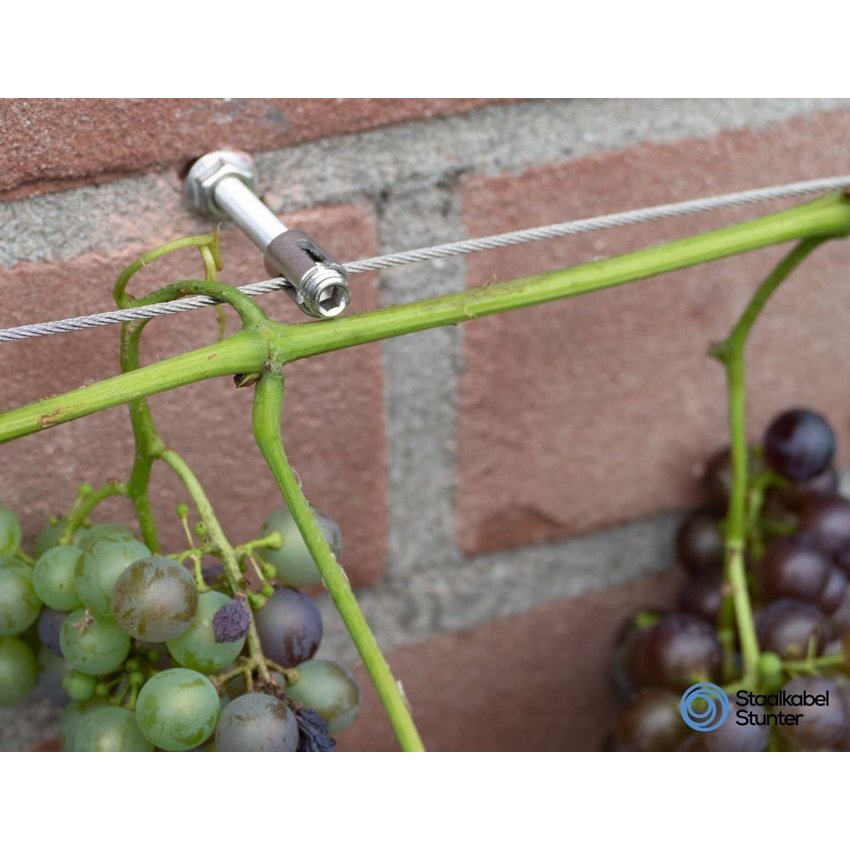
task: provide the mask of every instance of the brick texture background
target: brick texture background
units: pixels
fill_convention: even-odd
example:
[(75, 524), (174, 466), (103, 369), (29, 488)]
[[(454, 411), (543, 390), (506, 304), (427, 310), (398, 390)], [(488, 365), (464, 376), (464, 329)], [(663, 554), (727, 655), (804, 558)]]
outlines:
[[(294, 464), (313, 503), (336, 518), (344, 533), (347, 569), (355, 583), (373, 582), (383, 574), (385, 558), (386, 498), (380, 350), (375, 346), (352, 349), (294, 365), (287, 371), (287, 393), (283, 423)], [(250, 539), (281, 500), (251, 437), (251, 390), (237, 391), (228, 377), (178, 390), (150, 401), (154, 418), (164, 438), (194, 466), (226, 528), (237, 539)], [(52, 512), (70, 507), (77, 483), (125, 477), (132, 461), (132, 436), (126, 409), (117, 408), (31, 436), (5, 449), (0, 471), (0, 491), (19, 514), (30, 537)], [(117, 255), (87, 254), (64, 263), (22, 264), (0, 272), (0, 293), (5, 307), (4, 321), (15, 324), (103, 310), (116, 273), (140, 253), (138, 249)], [(114, 327), (26, 341), (4, 348), (4, 405), (8, 408), (116, 373), (118, 329)], [(330, 237), (346, 256), (374, 253), (373, 222), (367, 208), (352, 206), (318, 210), (290, 218), (294, 226), (305, 227), (319, 239)], [(210, 310), (151, 323), (146, 330), (142, 356), (152, 362), (212, 342), (218, 337), (216, 313)], [(172, 512), (175, 502), (183, 499), (179, 483), (166, 468), (156, 468), (152, 494), (166, 549), (184, 548), (182, 532)], [(259, 253), (239, 232), (230, 229), (224, 236), (222, 250), (227, 265), (222, 277), (237, 282), (265, 277)], [(129, 287), (136, 295), (170, 280), (195, 277), (202, 271), (197, 256), (183, 252), (145, 269)], [(260, 300), (271, 316), (299, 322), (302, 315), (288, 297), (280, 292)], [(373, 308), (377, 298), (373, 278), (358, 279), (357, 310)], [(110, 499), (96, 514), (104, 519), (130, 519), (129, 503)], [(229, 315), (229, 330), (238, 328), (238, 319)], [(160, 242), (177, 235), (165, 232)], [(337, 450), (343, 440), (348, 450)]]
[(90, 100), (25, 99), (0, 101), (0, 132), (3, 142), (0, 152), (0, 197), (14, 198), (134, 173), (150, 167), (182, 164), (215, 148), (232, 147), (253, 151), (277, 148), (326, 136), (359, 131), (384, 125), (463, 112), (493, 101), (486, 99), (240, 99), (216, 100), (178, 99)]
[[(680, 577), (668, 570), (673, 513), (694, 504), (700, 463), (725, 437), (722, 369), (705, 355), (708, 345), (721, 337), (782, 250), (768, 250), (594, 295), (394, 341), (324, 356), (288, 369), (284, 434), (310, 500), (340, 522), (347, 547), (342, 560), (406, 690), (430, 748), (443, 750), (592, 749), (602, 746), (615, 709), (608, 684), (608, 656), (622, 617), (642, 605), (664, 605), (673, 598)], [(817, 101), (496, 101), (468, 99), (396, 101), (0, 101), (0, 226), (0, 327), (108, 309), (112, 280), (124, 264), (166, 239), (210, 228), (182, 207), (177, 172), (193, 157), (221, 144), (260, 151), (272, 203), (289, 224), (307, 229), (342, 259), (703, 195), (850, 171), (850, 103)], [(850, 414), (848, 244), (824, 246), (771, 302), (751, 340), (749, 381), (752, 436), (784, 405), (807, 404), (825, 411), (837, 431), (845, 466), (850, 458)], [(250, 394), (224, 377), (151, 400), (162, 433), (195, 467), (234, 540), (249, 538), (280, 500), (250, 438)], [(542, 272), (752, 217), (770, 206), (633, 227), (483, 254), (431, 266), (355, 279), (355, 310), (412, 299), (421, 285), (434, 294)], [(20, 512), (29, 539), (51, 511), (67, 509), (79, 481), (126, 475), (132, 452), (127, 411), (112, 410), (0, 447), (0, 499)], [(0, 346), (2, 409), (111, 375), (118, 369), (114, 328)], [(152, 322), (143, 354), (150, 361), (214, 340), (217, 330), (213, 310)], [(0, 749), (30, 748), (55, 732), (57, 712), (35, 698), (20, 709), (0, 709)], [(388, 749), (395, 743), (361, 669), (363, 716), (339, 741), (343, 749)], [(257, 252), (235, 230), (224, 229), (225, 280), (241, 283), (265, 277)], [(183, 545), (171, 509), (184, 496), (167, 470), (160, 469), (152, 493), (166, 548)], [(187, 256), (146, 269), (134, 291), (198, 273), (197, 261)], [(327, 626), (323, 654), (354, 664), (354, 652), (327, 599), (321, 600)], [(260, 301), (274, 317), (303, 321), (285, 294)], [(128, 519), (127, 505), (109, 501), (96, 517)], [(444, 508), (422, 510), (435, 493), (444, 497)]]
[[(470, 553), (567, 536), (650, 513), (688, 505), (696, 499), (693, 470), (723, 441), (726, 414), (722, 368), (705, 355), (710, 343), (723, 337), (756, 285), (785, 249), (778, 248), (670, 274), (630, 287), (478, 321), (465, 328), (464, 365), (460, 387), (459, 512), (462, 546)], [(508, 176), (471, 178), (462, 188), (466, 227), (477, 235), (847, 171), (850, 155), (840, 144), (850, 129), (850, 115), (842, 113), (791, 122), (781, 128), (720, 134), (710, 139), (634, 148)], [(798, 272), (767, 308), (752, 337), (749, 378), (751, 434), (755, 438), (776, 411), (792, 404), (810, 405), (830, 416), (846, 452), (850, 444), (850, 374), (839, 366), (850, 354), (850, 340), (844, 330), (850, 320), (850, 247), (840, 242), (825, 248)], [(521, 277), (637, 248), (740, 220), (735, 212), (717, 212), (694, 221), (683, 218), (472, 256), (467, 264), (469, 285)]]

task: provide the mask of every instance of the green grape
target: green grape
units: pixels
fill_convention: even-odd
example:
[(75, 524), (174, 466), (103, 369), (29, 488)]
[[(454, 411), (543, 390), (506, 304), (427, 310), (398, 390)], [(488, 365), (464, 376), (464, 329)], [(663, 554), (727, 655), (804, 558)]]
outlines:
[(212, 622), (216, 612), (234, 600), (224, 594), (214, 591), (210, 591), (200, 595), (197, 610), (188, 628), (182, 634), (166, 643), (171, 654), (181, 666), (204, 673), (212, 673), (220, 670), (234, 662), (241, 652), (245, 642), (244, 636), (238, 640), (218, 643), (215, 639)]
[(0, 636), (5, 636), (18, 634), (28, 628), (38, 617), (42, 604), (34, 589), (31, 568), (7, 556), (0, 556)]
[[(288, 508), (283, 506), (271, 514), (262, 526), (262, 532), (264, 536), (273, 532), (279, 532), (284, 540), (280, 549), (262, 549), (258, 552), (263, 559), (276, 567), (279, 580), (285, 585), (298, 588), (320, 583), (321, 579), (318, 569)], [(314, 515), (329, 545), (336, 557), (340, 557), (342, 550), (342, 539), (340, 529), (331, 518), (315, 510)]]
[(80, 606), (80, 601), (75, 589), (75, 570), (82, 553), (81, 549), (71, 546), (58, 545), (49, 549), (40, 556), (33, 570), (33, 582), (35, 591), (41, 600), (51, 608), (61, 611), (68, 611)]
[(83, 557), (77, 563), (75, 574), (75, 589), (82, 603), (96, 618), (112, 617), (112, 592), (119, 577), (128, 566), (134, 562), (150, 555), (149, 549), (140, 542), (133, 540), (100, 539), (94, 542), (88, 549), (84, 549)]
[(17, 517), (7, 506), (0, 504), (0, 554), (7, 555), (13, 555), (17, 552), (21, 542), (22, 532), (20, 524)]
[(329, 723), (331, 733), (344, 730), (353, 723), (359, 710), (359, 688), (351, 675), (340, 665), (332, 661), (321, 659), (312, 659), (301, 664), (296, 668), (299, 674), (298, 682), (286, 688), (287, 694), (295, 700), (316, 711)]
[(208, 739), (215, 729), (220, 710), (220, 700), (215, 688), (208, 678), (195, 671), (182, 668), (171, 668), (155, 675), (146, 683), (139, 693), (136, 705), (136, 717), (140, 728), (149, 741), (161, 749), (171, 751), (185, 751), (198, 746)]
[(111, 706), (107, 706), (89, 712), (80, 718), (74, 741), (74, 750), (80, 752), (144, 752), (153, 750), (153, 746), (140, 731), (134, 713), (126, 708)]
[(199, 594), (192, 576), (181, 564), (160, 556), (149, 556), (136, 561), (125, 569), (115, 583), (112, 595), (112, 611), (117, 622), (132, 637), (153, 643), (162, 642), (175, 638), (188, 628), (197, 609)]
[(63, 686), (66, 693), (72, 700), (81, 702), (89, 700), (94, 697), (97, 684), (96, 678), (88, 674), (73, 669), (63, 678)]
[(130, 529), (120, 523), (97, 523), (86, 529), (78, 529), (76, 544), (81, 550), (88, 551), (98, 542), (102, 540), (118, 541), (125, 540), (135, 540), (135, 537)]
[(104, 698), (96, 698), (86, 702), (71, 702), (62, 712), (60, 719), (60, 733), (64, 751), (74, 751), (75, 738), (80, 723), (85, 716), (91, 712), (110, 705), (109, 701)]
[(0, 706), (11, 705), (25, 698), (31, 691), (36, 683), (38, 670), (36, 658), (32, 650), (20, 639), (13, 637), (0, 637)]
[(115, 671), (121, 666), (130, 651), (131, 643), (130, 637), (114, 622), (107, 620), (93, 620), (84, 609), (80, 608), (69, 614), (62, 627), (60, 642), (63, 656), (76, 669), (94, 676), (98, 676)]

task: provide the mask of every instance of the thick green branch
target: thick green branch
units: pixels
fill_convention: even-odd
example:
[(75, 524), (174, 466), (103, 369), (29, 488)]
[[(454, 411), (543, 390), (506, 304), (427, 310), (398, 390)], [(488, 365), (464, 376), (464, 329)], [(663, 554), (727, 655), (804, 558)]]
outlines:
[(585, 264), (547, 274), (462, 292), (326, 322), (274, 328), (274, 340), (287, 362), (346, 347), (517, 309), (600, 290), (789, 241), (811, 237), (840, 237), (850, 234), (850, 202), (842, 195), (833, 195), (776, 214), (608, 259)]
[(206, 379), (240, 373), (261, 371), (268, 355), (268, 344), (262, 336), (255, 332), (240, 332), (220, 342), (143, 367), (128, 373), (115, 376), (93, 384), (0, 414), (0, 442), (4, 442), (103, 410)]
[(423, 745), (403, 695), (358, 604), (345, 574), (329, 547), (285, 455), (280, 432), (280, 421), (283, 398), (283, 379), (280, 372), (265, 372), (256, 387), (253, 419), (255, 439), (276, 480), (286, 502), (322, 577), (325, 586), (350, 634), (386, 710), (402, 748), (408, 751), (422, 751)]
[(777, 214), (616, 257), (536, 277), (494, 285), (326, 322), (313, 322), (292, 326), (270, 323), (257, 331), (244, 331), (211, 346), (21, 408), (0, 415), (0, 443), (4, 441), (159, 392), (220, 375), (261, 372), (271, 353), (284, 363), (343, 348), (613, 287), (629, 282), (801, 238), (834, 238), (850, 234), (850, 202), (841, 195), (833, 195)]

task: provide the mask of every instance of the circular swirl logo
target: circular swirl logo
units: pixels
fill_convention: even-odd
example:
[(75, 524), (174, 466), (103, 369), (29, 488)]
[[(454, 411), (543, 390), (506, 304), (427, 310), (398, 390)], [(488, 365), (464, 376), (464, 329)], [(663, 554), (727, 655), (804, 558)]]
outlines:
[(700, 682), (689, 687), (683, 694), (680, 701), (680, 713), (686, 725), (699, 732), (712, 732), (724, 724), (729, 714), (730, 708), (729, 698), (723, 689), (711, 682)]

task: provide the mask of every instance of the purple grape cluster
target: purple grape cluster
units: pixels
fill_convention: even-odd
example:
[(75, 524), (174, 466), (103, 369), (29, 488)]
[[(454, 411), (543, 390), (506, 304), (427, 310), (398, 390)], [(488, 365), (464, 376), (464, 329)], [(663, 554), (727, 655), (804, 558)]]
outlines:
[[(622, 750), (850, 750), (850, 591), (850, 501), (839, 494), (839, 479), (834, 463), (836, 439), (826, 419), (812, 410), (797, 408), (780, 413), (769, 425), (760, 444), (748, 448), (748, 521), (745, 563), (747, 587), (753, 608), (760, 657), (758, 681), (743, 690), (735, 687), (742, 673), (737, 631), (731, 635), (731, 667), (724, 659), (719, 630), (722, 608), (732, 603), (724, 575), (725, 546), (724, 531), (733, 478), (729, 449), (718, 451), (707, 462), (702, 481), (705, 504), (683, 518), (675, 536), (675, 558), (685, 574), (675, 611), (643, 611), (628, 620), (616, 641), (613, 669), (615, 689), (622, 705), (610, 746)], [(688, 687), (699, 682), (718, 683), (729, 691), (729, 716), (719, 729), (697, 732), (684, 721), (679, 700)], [(796, 721), (782, 722), (783, 700), (793, 702), (801, 695), (818, 703), (795, 708)]]

